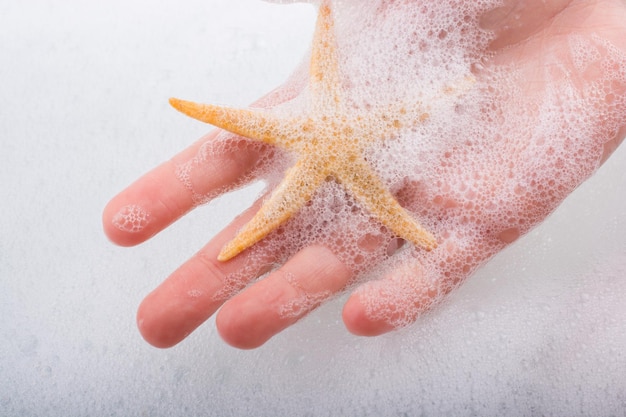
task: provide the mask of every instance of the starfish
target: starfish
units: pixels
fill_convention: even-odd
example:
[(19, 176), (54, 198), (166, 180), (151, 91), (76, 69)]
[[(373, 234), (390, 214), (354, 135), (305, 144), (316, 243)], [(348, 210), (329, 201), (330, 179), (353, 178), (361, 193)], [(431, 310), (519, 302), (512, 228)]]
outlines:
[(280, 117), (268, 110), (260, 109), (236, 109), (223, 106), (200, 104), (172, 98), (170, 104), (184, 114), (249, 139), (281, 147), (297, 154), (297, 160), (257, 213), (220, 252), (218, 260), (227, 261), (258, 242), (289, 219), (303, 207), (327, 178), (334, 177), (374, 217), (396, 235), (426, 250), (433, 250), (437, 244), (433, 235), (423, 228), (399, 203), (372, 169), (363, 154), (368, 145), (426, 120), (429, 116), (419, 103), (409, 108), (401, 105), (390, 105), (388, 112), (381, 114), (366, 112), (354, 114), (356, 109), (348, 109), (342, 95), (333, 16), (329, 1), (325, 0), (320, 7), (314, 32), (309, 71), (310, 111), (297, 117)]

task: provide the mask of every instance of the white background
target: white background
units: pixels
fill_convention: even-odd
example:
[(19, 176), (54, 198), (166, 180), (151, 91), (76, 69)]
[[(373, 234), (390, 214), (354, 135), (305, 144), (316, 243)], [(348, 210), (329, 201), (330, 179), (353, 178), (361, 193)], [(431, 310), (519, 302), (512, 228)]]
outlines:
[(135, 248), (117, 248), (107, 241), (101, 230), (100, 212), (109, 199), (138, 176), (203, 135), (208, 129), (168, 108), (167, 98), (171, 96), (243, 106), (283, 81), (308, 49), (315, 12), (310, 5), (280, 5), (251, 0), (100, 2), (34, 0), (26, 2), (0, 2), (0, 416), (28, 416), (359, 415), (386, 416), (443, 415), (625, 415), (626, 397), (626, 147), (622, 147), (594, 177), (575, 192), (548, 221), (494, 259), (435, 311), (408, 329), (372, 340), (349, 336), (340, 321), (341, 299), (331, 302), (257, 351), (237, 351), (220, 342), (211, 320), (176, 348), (161, 351), (146, 344), (135, 329), (134, 312), (141, 298), (256, 197), (261, 189), (258, 185), (204, 206), (149, 242)]

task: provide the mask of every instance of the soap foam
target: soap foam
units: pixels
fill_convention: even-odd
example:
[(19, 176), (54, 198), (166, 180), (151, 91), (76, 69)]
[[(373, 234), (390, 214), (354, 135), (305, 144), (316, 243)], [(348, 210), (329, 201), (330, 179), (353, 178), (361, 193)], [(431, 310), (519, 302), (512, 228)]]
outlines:
[(133, 233), (137, 233), (143, 230), (150, 221), (150, 215), (146, 210), (139, 206), (135, 205), (128, 205), (121, 208), (119, 212), (113, 217), (112, 222), (114, 226), (123, 231)]
[[(365, 155), (374, 170), (407, 210), (438, 238), (440, 247), (430, 252), (408, 244), (396, 251), (397, 238), (365, 210), (336, 178), (330, 177), (318, 188), (310, 202), (284, 224), (252, 249), (249, 264), (258, 266), (258, 257), (278, 256), (277, 265), (306, 246), (320, 243), (331, 249), (356, 274), (355, 282), (387, 275), (393, 284), (372, 283), (359, 290), (372, 315), (378, 314), (400, 326), (413, 321), (416, 315), (449, 292), (486, 260), (525, 233), (555, 209), (561, 201), (596, 170), (604, 156), (604, 145), (617, 136), (625, 115), (626, 56), (604, 38), (574, 33), (567, 38), (568, 49), (542, 50), (532, 62), (506, 63), (494, 61), (495, 52), (488, 50), (494, 34), (479, 27), (481, 13), (496, 6), (496, 2), (433, 2), (426, 5), (403, 1), (363, 2), (332, 2), (339, 59), (339, 74), (347, 109), (379, 115), (400, 108), (426, 116), (382, 139), (367, 144)], [(210, 194), (195, 185), (202, 184), (201, 174), (213, 158), (238, 148), (242, 153), (254, 148), (262, 157), (235, 186), (261, 176), (268, 182), (270, 191), (280, 181), (293, 160), (292, 156), (225, 133), (204, 145), (196, 158), (180, 168), (179, 176), (200, 204), (232, 188), (229, 184)], [(269, 110), (287, 117), (307, 110), (312, 92), (304, 85), (299, 95)], [(251, 276), (239, 275), (232, 291), (239, 289)]]

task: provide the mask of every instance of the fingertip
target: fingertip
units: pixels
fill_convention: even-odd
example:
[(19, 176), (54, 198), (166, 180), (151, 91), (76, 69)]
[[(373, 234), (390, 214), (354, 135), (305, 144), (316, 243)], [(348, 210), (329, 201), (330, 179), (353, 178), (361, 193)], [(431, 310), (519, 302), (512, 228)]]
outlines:
[[(248, 350), (257, 348), (261, 346), (271, 338), (275, 334), (276, 330), (267, 331), (263, 321), (250, 320), (247, 308), (240, 306), (237, 308), (232, 308), (232, 303), (226, 303), (218, 313), (216, 319), (216, 327), (222, 340), (231, 346), (239, 349)], [(255, 326), (250, 326), (250, 323), (255, 323)]]
[(190, 193), (180, 182), (174, 174), (175, 169), (172, 161), (168, 161), (145, 174), (132, 184), (113, 198), (105, 207), (102, 216), (103, 227), (105, 234), (112, 242), (121, 246), (132, 246), (144, 242), (178, 219), (193, 207), (193, 203)]
[(359, 336), (378, 336), (390, 332), (396, 328), (383, 318), (375, 318), (368, 312), (366, 307), (362, 302), (357, 294), (353, 294), (348, 300), (344, 306), (342, 316), (346, 328), (353, 334)]
[(167, 314), (163, 314), (163, 310), (154, 309), (154, 305), (150, 301), (148, 296), (140, 305), (137, 312), (136, 321), (138, 329), (143, 339), (151, 345), (158, 348), (168, 348), (174, 346), (187, 336), (183, 333), (181, 336), (178, 326), (174, 326)]
[(104, 208), (102, 215), (102, 226), (106, 237), (115, 244), (126, 247), (136, 245), (146, 240), (155, 233), (149, 230), (150, 223), (152, 222), (152, 216), (144, 209), (138, 205), (124, 205), (120, 206), (119, 202), (114, 199)]

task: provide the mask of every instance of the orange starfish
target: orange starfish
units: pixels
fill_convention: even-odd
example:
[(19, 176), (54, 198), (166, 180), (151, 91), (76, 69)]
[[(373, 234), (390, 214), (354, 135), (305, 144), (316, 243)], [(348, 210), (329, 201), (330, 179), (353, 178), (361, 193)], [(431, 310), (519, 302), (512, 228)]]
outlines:
[(410, 109), (400, 106), (391, 106), (386, 114), (355, 113), (355, 109), (346, 109), (341, 94), (337, 50), (332, 13), (328, 0), (320, 6), (314, 35), (310, 65), (310, 111), (298, 117), (279, 117), (268, 110), (254, 109), (235, 109), (222, 106), (199, 104), (172, 98), (170, 104), (184, 114), (250, 139), (282, 147), (297, 154), (297, 161), (253, 218), (242, 228), (234, 239), (224, 246), (218, 257), (219, 261), (227, 261), (264, 238), (302, 208), (312, 197), (317, 188), (329, 177), (335, 178), (355, 197), (357, 201), (394, 234), (427, 250), (436, 248), (436, 240), (397, 201), (377, 176), (363, 156), (366, 145), (427, 119), (429, 115), (418, 105)]

